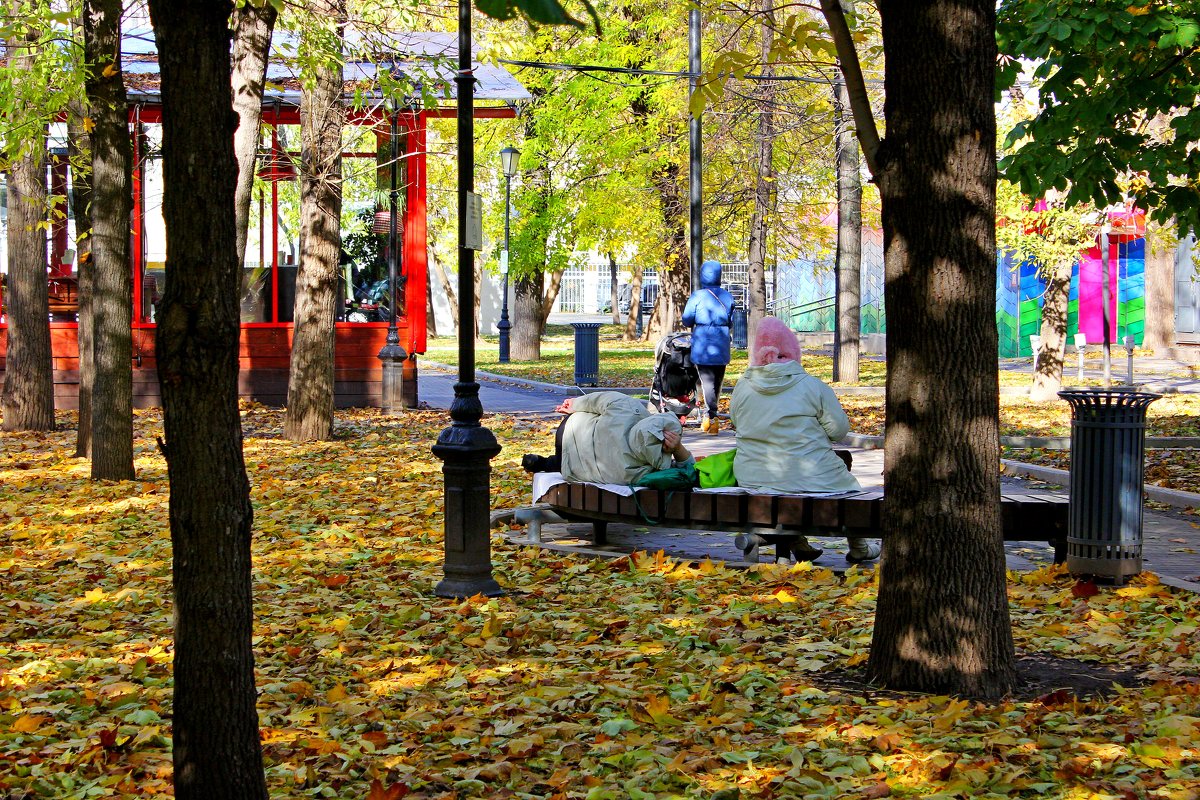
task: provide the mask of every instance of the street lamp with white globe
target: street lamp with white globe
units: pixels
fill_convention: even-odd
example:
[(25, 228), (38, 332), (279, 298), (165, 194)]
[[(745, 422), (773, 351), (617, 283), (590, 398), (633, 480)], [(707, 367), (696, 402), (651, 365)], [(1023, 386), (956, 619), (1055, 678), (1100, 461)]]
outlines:
[(498, 359), (500, 363), (508, 363), (510, 359), (510, 335), (511, 325), (508, 308), (509, 268), (509, 254), (511, 195), (511, 179), (516, 173), (518, 167), (520, 152), (512, 147), (506, 147), (500, 151), (502, 169), (506, 178), (504, 247), (501, 257), (501, 270), (503, 277), (503, 284), (501, 317), (497, 327), (499, 331), (499, 350)]

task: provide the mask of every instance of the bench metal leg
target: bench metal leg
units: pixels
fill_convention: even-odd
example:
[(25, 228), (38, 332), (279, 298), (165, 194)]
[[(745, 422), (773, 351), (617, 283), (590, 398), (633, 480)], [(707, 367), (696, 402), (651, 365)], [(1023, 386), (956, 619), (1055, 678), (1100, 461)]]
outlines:
[(734, 542), (736, 547), (741, 550), (746, 561), (750, 563), (759, 563), (759, 550), (761, 545), (768, 543), (766, 539), (758, 534), (748, 533), (740, 533), (735, 536)]
[(604, 545), (608, 544), (607, 533), (608, 522), (597, 520), (593, 522), (593, 543), (596, 545)]

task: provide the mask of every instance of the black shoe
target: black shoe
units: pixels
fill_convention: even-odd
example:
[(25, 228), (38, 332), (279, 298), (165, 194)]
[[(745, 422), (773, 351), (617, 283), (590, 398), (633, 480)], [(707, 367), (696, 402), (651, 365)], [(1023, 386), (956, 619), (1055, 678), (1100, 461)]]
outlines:
[(545, 471), (543, 467), (544, 458), (535, 454), (525, 454), (521, 460), (522, 467), (526, 472), (535, 473)]

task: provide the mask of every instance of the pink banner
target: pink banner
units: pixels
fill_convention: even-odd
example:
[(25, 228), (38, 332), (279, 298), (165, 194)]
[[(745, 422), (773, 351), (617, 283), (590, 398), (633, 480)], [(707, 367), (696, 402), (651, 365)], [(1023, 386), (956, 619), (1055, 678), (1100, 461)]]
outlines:
[[(1103, 301), (1103, 263), (1098, 245), (1081, 254), (1079, 266), (1078, 303), (1079, 332), (1085, 334), (1088, 344), (1098, 344), (1104, 342)], [(1117, 321), (1119, 266), (1119, 245), (1115, 242), (1110, 242), (1108, 295), (1109, 343), (1117, 344)]]

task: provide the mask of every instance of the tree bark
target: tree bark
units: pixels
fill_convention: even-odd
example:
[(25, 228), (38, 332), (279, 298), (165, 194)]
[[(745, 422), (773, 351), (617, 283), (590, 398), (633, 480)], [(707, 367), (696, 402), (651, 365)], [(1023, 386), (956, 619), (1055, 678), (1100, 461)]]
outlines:
[(868, 672), (872, 678), (891, 688), (998, 698), (1015, 683), (1013, 644), (1007, 603), (999, 495), (997, 335), (995, 324), (995, 125), (993, 93), (996, 52), (994, 3), (984, 0), (932, 0), (920, 3), (884, 0), (879, 3), (886, 64), (885, 138), (877, 155), (884, 231), (886, 304), (888, 309), (884, 526), (884, 551)]
[(173, 731), (174, 788), (177, 800), (267, 800), (257, 720), (252, 637), (251, 534), (253, 513), (242, 448), (242, 431), (238, 409), (239, 275), (233, 202), (238, 172), (232, 143), (237, 119), (232, 109), (230, 35), (231, 0), (149, 0), (159, 56), (163, 102), (164, 194), (163, 211), (167, 236), (166, 288), (160, 304), (156, 344), (166, 439), (164, 449), (168, 467), (175, 613)]
[(456, 328), (459, 320), (457, 297), (456, 292), (442, 262), (437, 256), (435, 248), (429, 247), (429, 259), (437, 275), (450, 308), (450, 312)]
[(130, 480), (134, 478), (132, 396), (132, 315), (133, 289), (129, 255), (130, 248), (129, 221), (132, 209), (132, 157), (123, 74), (120, 68), (121, 0), (84, 0), (85, 58), (90, 67), (85, 86), (95, 125), (92, 131), (92, 183), (96, 210), (92, 222), (92, 262), (93, 274), (91, 300), (93, 327), (94, 380), (91, 396), (91, 425), (92, 441), (91, 478), (101, 480)]
[(631, 284), (631, 296), (629, 313), (622, 337), (623, 341), (633, 341), (638, 338), (637, 333), (637, 321), (641, 311), (641, 302), (643, 279), (643, 268), (635, 265), (632, 269)]
[[(292, 441), (328, 440), (333, 438), (335, 325), (340, 245), (340, 219), (342, 202), (341, 137), (344, 114), (340, 101), (343, 85), (341, 59), (317, 66), (311, 87), (302, 89), (301, 110), (301, 229), (302, 253), (297, 275), (294, 335), (291, 355), (287, 406), (284, 425), (284, 437)], [(313, 0), (311, 7), (315, 15), (340, 21), (345, 19), (345, 5), (338, 0)], [(308, 43), (309, 49), (314, 50), (320, 45)]]
[(691, 290), (690, 252), (687, 237), (689, 215), (679, 178), (680, 168), (673, 163), (659, 168), (653, 176), (653, 183), (659, 198), (663, 225), (666, 236), (663, 262), (659, 269), (659, 292), (654, 311), (647, 329), (647, 336), (652, 342), (673, 331), (681, 318), (683, 309)]
[(611, 320), (614, 325), (620, 324), (619, 298), (618, 285), (618, 268), (614, 255), (610, 251), (608, 255), (610, 270), (610, 300)]
[(768, 79), (774, 75), (774, 65), (770, 62), (775, 22), (773, 0), (762, 0), (760, 56), (763, 79), (757, 83), (757, 103), (758, 119), (755, 136), (756, 178), (748, 244), (748, 331), (748, 342), (753, 342), (758, 323), (767, 315), (767, 299), (765, 271), (769, 233), (768, 221), (772, 212), (775, 182), (774, 157), (775, 120), (773, 111), (777, 93), (777, 84)]
[(853, 121), (849, 109), (849, 97), (845, 80), (839, 79), (835, 82), (836, 148), (838, 199), (838, 220), (835, 277), (836, 289), (836, 335), (833, 364), (833, 380), (839, 382), (856, 383), (859, 379), (860, 332), (861, 218), (862, 190), (860, 172), (859, 148), (853, 133)]
[(1069, 291), (1073, 265), (1069, 260), (1058, 264), (1048, 278), (1043, 301), (1040, 329), (1040, 347), (1036, 357), (1033, 385), (1030, 393), (1031, 401), (1040, 402), (1057, 400), (1057, 393), (1061, 389), (1066, 346)]
[(277, 13), (275, 6), (268, 2), (257, 6), (250, 2), (235, 10), (233, 22), (233, 46), (231, 56), (233, 105), (238, 121), (234, 142), (235, 155), (238, 165), (238, 179), (234, 198), (237, 240), (236, 245), (239, 267), (243, 267), (248, 236), (249, 216), (260, 137), (261, 113), (268, 54)]
[[(72, 168), (72, 196), (76, 228), (78, 293), (77, 336), (79, 364), (78, 416), (75, 457), (91, 458), (91, 399), (94, 380), (94, 330), (91, 306), (93, 273), (91, 248), (92, 238), (91, 231), (92, 195), (90, 166), (80, 169)], [(84, 128), (82, 119), (90, 114), (83, 104), (73, 104), (68, 117), (68, 151), (72, 164), (91, 164), (91, 138)]]
[(517, 277), (514, 283), (513, 318), (516, 322), (510, 332), (510, 354), (513, 361), (536, 361), (540, 359), (541, 332), (541, 321), (543, 317), (543, 296), (545, 276), (543, 272), (538, 271)]
[(564, 274), (564, 270), (554, 270), (549, 273), (549, 283), (545, 285), (544, 292), (540, 304), (541, 312), (538, 329), (538, 336), (544, 336), (548, 322), (548, 318), (552, 312), (553, 307), (560, 290)]
[[(14, 140), (10, 142), (7, 194), (8, 222), (8, 285), (4, 299), (8, 319), (5, 376), (0, 402), (3, 418), (0, 429), (7, 431), (53, 430), (54, 426), (54, 398), (47, 274), (47, 241), (45, 228), (38, 225), (47, 217), (46, 155), (45, 142), (48, 127), (31, 119), (35, 132), (27, 141), (33, 142), (25, 152), (15, 152), (22, 142)], [(33, 58), (25, 39), (18, 37), (8, 41), (9, 68), (15, 71), (30, 71)], [(9, 118), (8, 123), (15, 125), (18, 121)]]
[(1160, 238), (1152, 239), (1148, 238), (1145, 269), (1146, 295), (1144, 336), (1142, 346), (1152, 350), (1159, 357), (1170, 356), (1175, 344), (1174, 311), (1175, 273), (1175, 252), (1173, 247), (1167, 248)]

